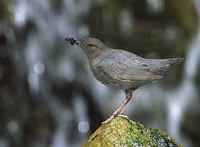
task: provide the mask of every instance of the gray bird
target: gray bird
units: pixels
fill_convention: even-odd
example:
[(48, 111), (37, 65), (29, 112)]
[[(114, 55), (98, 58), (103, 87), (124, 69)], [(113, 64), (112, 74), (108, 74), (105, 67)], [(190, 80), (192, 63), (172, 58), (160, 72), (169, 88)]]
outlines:
[(65, 40), (73, 45), (75, 44), (81, 47), (87, 56), (89, 62), (90, 68), (97, 80), (109, 87), (120, 89), (124, 90), (126, 96), (124, 101), (122, 103), (110, 117), (102, 123), (107, 123), (111, 121), (115, 117), (123, 114), (126, 106), (131, 99), (133, 91), (134, 91), (141, 86), (148, 84), (161, 79), (165, 77), (166, 73), (170, 70), (172, 66), (179, 63), (183, 61), (183, 58), (158, 59), (146, 59), (127, 51), (120, 49), (113, 49), (108, 47), (103, 43), (99, 40), (95, 38), (87, 38), (79, 40), (76, 40), (72, 38), (65, 38)]

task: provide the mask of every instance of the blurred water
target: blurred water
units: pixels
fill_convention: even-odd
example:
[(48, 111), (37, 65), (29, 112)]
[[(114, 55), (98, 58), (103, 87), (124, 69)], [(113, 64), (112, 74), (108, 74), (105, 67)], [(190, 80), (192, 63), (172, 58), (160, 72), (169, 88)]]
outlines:
[[(43, 1), (37, 0), (33, 1), (25, 0), (16, 0), (14, 8), (14, 22), (17, 28), (19, 29), (24, 27), (29, 20), (34, 24), (34, 29), (27, 34), (26, 41), (24, 44), (17, 44), (18, 49), (15, 57), (20, 70), (21, 62), (25, 64), (27, 71), (27, 78), (30, 90), (33, 95), (37, 95), (36, 98), (47, 107), (53, 118), (56, 123), (56, 130), (53, 136), (50, 146), (53, 147), (79, 146), (86, 139), (89, 134), (90, 128), (90, 124), (89, 117), (87, 113), (88, 109), (83, 97), (76, 95), (73, 98), (71, 109), (62, 103), (59, 99), (51, 90), (51, 81), (45, 78), (46, 73), (51, 78), (58, 81), (72, 82), (75, 80), (85, 85), (85, 87), (91, 91), (97, 103), (100, 107), (100, 111), (106, 116), (114, 110), (124, 98), (124, 94), (121, 92), (111, 90), (95, 80), (94, 77), (88, 74), (89, 70), (86, 59), (81, 50), (70, 46), (65, 45), (64, 40), (65, 35), (80, 38), (89, 35), (90, 31), (86, 25), (81, 23), (79, 16), (87, 12), (90, 5), (90, 0), (84, 0), (75, 1), (71, 0), (64, 0), (57, 13), (55, 12), (51, 1)], [(162, 89), (159, 84), (156, 84), (139, 89), (134, 94), (136, 98), (128, 108), (127, 113), (130, 114), (138, 109), (148, 109), (156, 104), (160, 110), (165, 105), (167, 113), (166, 124), (168, 132), (180, 142), (183, 142), (184, 138), (180, 133), (180, 126), (184, 111), (189, 107), (191, 102), (195, 100), (198, 96), (193, 80), (195, 76), (200, 57), (200, 32), (194, 38), (188, 47), (185, 63), (184, 77), (178, 86), (174, 90)], [(124, 11), (121, 25), (131, 29), (131, 24), (133, 20), (130, 21), (130, 16), (128, 12)], [(149, 1), (149, 9), (160, 11), (163, 6), (162, 2), (156, 0), (152, 1)], [(78, 132), (76, 133), (77, 139), (72, 143), (69, 131), (73, 133), (72, 121), (77, 122), (77, 128)], [(163, 128), (163, 126), (159, 126), (160, 122), (152, 121), (152, 126)], [(8, 146), (6, 140), (1, 140), (0, 145)], [(76, 69), (77, 62), (80, 62), (80, 69)], [(8, 126), (12, 127), (12, 123)], [(200, 7), (198, 3), (197, 7)]]
[[(171, 93), (170, 92), (169, 98), (168, 109), (169, 113), (168, 120), (168, 125), (169, 133), (176, 137), (176, 138), (180, 140), (181, 139), (180, 130), (180, 126), (185, 110), (189, 108), (194, 101), (197, 100), (198, 96), (197, 90), (194, 83), (194, 77), (196, 76), (200, 57), (200, 40), (199, 36), (200, 32), (198, 32), (198, 33), (191, 42), (191, 43), (188, 47), (187, 55), (185, 61), (185, 73), (183, 79), (183, 80), (180, 85), (175, 92)], [(186, 139), (182, 139), (181, 142), (182, 142)]]
[[(199, 36), (200, 34), (199, 27), (197, 33), (194, 37), (190, 43), (187, 49), (187, 52), (185, 60), (185, 70), (183, 78), (181, 83), (175, 92), (170, 92), (169, 96), (168, 107), (168, 123), (167, 128), (168, 126), (169, 133), (182, 143), (188, 146), (189, 144), (188, 140), (181, 135), (180, 130), (181, 123), (184, 115), (183, 115), (185, 111), (191, 107), (191, 104), (198, 100), (198, 91), (195, 86), (194, 79), (197, 73), (198, 66), (200, 62), (200, 38)], [(196, 5), (197, 10), (199, 10), (200, 5), (200, 1), (194, 1)], [(200, 11), (198, 11), (198, 18), (199, 16), (200, 18)]]
[[(61, 43), (60, 48), (66, 48), (64, 43), (64, 39), (65, 35), (76, 36), (77, 30), (79, 30), (79, 34), (87, 35), (87, 30), (85, 31), (82, 26), (77, 24), (78, 20), (77, 16), (86, 12), (88, 7), (88, 1), (86, 0), (79, 1), (65, 0), (61, 6), (59, 14), (54, 12), (50, 1), (42, 1), (38, 0), (34, 1), (22, 0), (17, 0), (14, 10), (15, 10), (15, 23), (18, 28), (22, 28), (29, 20), (33, 21), (36, 31), (33, 32), (27, 35), (27, 41), (24, 45), (24, 50), (19, 54), (24, 55), (25, 59), (26, 66), (28, 71), (28, 80), (30, 89), (33, 94), (37, 96), (42, 103), (48, 108), (56, 122), (56, 130), (53, 136), (51, 146), (54, 147), (63, 147), (72, 146), (74, 145), (69, 143), (70, 135), (70, 129), (72, 119), (77, 118), (79, 123), (79, 131), (84, 133), (88, 131), (88, 124), (85, 111), (79, 110), (80, 108), (85, 109), (85, 105), (78, 102), (82, 99), (75, 99), (74, 104), (74, 108), (77, 114), (73, 116), (71, 110), (62, 104), (55, 95), (53, 95), (50, 89), (49, 81), (45, 81), (44, 74), (47, 72), (56, 79), (60, 80), (73, 81), (76, 75), (75, 70), (73, 64), (73, 56), (78, 56), (79, 52), (73, 51), (69, 51), (69, 47), (63, 52), (63, 56), (60, 56), (58, 60), (53, 60), (52, 55), (56, 54), (57, 50), (60, 49), (55, 46), (58, 45), (58, 39)], [(83, 141), (83, 139), (77, 140), (74, 146), (80, 145)], [(77, 103), (81, 104), (81, 106), (77, 106)]]

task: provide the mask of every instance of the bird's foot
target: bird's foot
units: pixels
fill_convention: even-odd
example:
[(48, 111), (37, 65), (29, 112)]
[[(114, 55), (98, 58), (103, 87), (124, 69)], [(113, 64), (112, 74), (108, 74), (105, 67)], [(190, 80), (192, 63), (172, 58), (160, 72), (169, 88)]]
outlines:
[(102, 126), (104, 124), (108, 124), (112, 119), (120, 115), (121, 115), (119, 110), (117, 109), (109, 118), (102, 122)]
[(129, 117), (125, 115), (123, 115), (121, 114), (117, 116), (127, 119), (129, 119)]
[(128, 116), (120, 114), (112, 114), (109, 118), (102, 122), (102, 125), (107, 124), (113, 120), (111, 119), (114, 119), (116, 117), (123, 117), (121, 118), (129, 119)]
[(110, 122), (111, 122), (111, 121), (114, 117), (112, 114), (110, 117), (101, 123), (102, 125), (107, 124)]

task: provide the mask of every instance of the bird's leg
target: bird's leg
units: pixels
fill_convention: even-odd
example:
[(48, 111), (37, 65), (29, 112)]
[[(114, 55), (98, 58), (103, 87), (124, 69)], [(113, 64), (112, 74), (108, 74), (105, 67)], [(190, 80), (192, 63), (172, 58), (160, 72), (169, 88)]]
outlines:
[(125, 110), (125, 108), (129, 101), (131, 100), (132, 96), (132, 90), (131, 92), (125, 91), (126, 97), (124, 101), (122, 103), (118, 108), (118, 109), (114, 111), (114, 112), (108, 119), (101, 123), (104, 124), (109, 123), (112, 119), (120, 115), (122, 115)]
[(124, 101), (124, 105), (122, 102), (122, 105), (118, 108), (120, 108), (119, 111), (118, 115), (122, 115), (123, 114), (128, 103), (131, 99), (132, 97), (132, 92), (130, 93), (126, 93), (126, 97)]

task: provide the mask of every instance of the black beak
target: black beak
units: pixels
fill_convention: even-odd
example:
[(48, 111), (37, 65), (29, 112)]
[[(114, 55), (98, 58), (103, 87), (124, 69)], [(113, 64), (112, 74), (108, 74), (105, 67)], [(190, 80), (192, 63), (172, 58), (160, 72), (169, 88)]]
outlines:
[(70, 38), (66, 37), (65, 40), (66, 42), (71, 44), (72, 45), (77, 44), (75, 45), (80, 45), (80, 41), (73, 39), (75, 38), (68, 37)]

